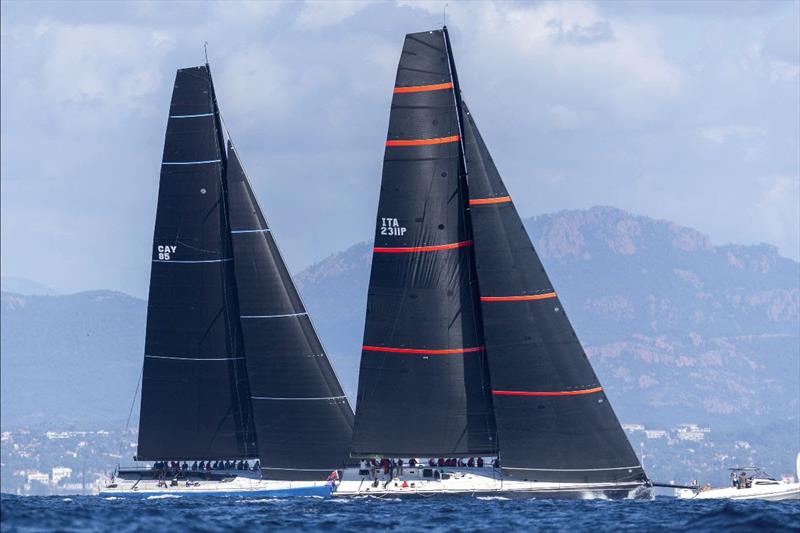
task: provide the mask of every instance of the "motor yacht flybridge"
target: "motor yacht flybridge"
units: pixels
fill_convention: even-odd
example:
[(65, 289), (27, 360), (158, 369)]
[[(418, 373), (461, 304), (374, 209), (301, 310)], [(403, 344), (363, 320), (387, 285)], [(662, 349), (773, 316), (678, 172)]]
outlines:
[(728, 487), (712, 488), (710, 485), (693, 489), (684, 488), (677, 491), (677, 496), (682, 499), (717, 499), (750, 500), (755, 499), (772, 501), (793, 500), (800, 500), (800, 454), (798, 454), (796, 468), (797, 482), (778, 480), (768, 474), (761, 468), (752, 466), (730, 468), (732, 484)]
[(347, 468), (334, 496), (363, 495), (495, 494), (533, 496), (624, 498), (650, 496), (650, 484), (576, 336), (560, 300), (541, 263), (469, 109), (463, 101), (447, 28), (406, 35), (397, 71), (386, 143), (360, 369), (356, 416), (350, 452), (352, 458), (418, 458), (425, 466), (430, 458), (499, 457), (499, 467), (409, 467), (386, 475), (372, 468)]

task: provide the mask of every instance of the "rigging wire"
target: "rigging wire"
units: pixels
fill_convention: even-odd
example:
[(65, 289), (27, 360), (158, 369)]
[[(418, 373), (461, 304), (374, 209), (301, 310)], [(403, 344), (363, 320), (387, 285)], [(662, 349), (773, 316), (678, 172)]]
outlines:
[[(122, 437), (120, 439), (118, 454), (122, 457), (123, 445), (123, 440), (129, 428), (131, 419), (137, 396), (138, 396), (143, 377), (144, 363), (140, 369), (140, 373), (136, 383), (136, 388), (132, 400)], [(137, 450), (137, 456), (138, 454), (138, 448)]]

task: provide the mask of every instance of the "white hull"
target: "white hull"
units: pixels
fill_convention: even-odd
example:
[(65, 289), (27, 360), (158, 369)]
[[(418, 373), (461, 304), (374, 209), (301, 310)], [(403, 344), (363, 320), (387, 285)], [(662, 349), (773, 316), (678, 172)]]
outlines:
[(396, 475), (391, 478), (382, 474), (377, 474), (377, 479), (373, 479), (368, 472), (354, 468), (344, 470), (342, 479), (331, 495), (335, 497), (360, 496), (369, 495), (379, 497), (417, 496), (422, 497), (441, 495), (465, 495), (534, 498), (611, 499), (638, 498), (652, 498), (652, 491), (641, 482), (624, 483), (555, 483), (531, 482), (512, 479), (504, 476), (501, 470), (487, 467), (481, 468), (457, 467), (405, 468), (401, 475)]
[(752, 487), (739, 489), (732, 487), (706, 490), (698, 492), (688, 489), (679, 490), (678, 497), (682, 499), (721, 499), (744, 500), (756, 499), (772, 501), (791, 500), (800, 500), (800, 483), (786, 483), (777, 482), (763, 485), (754, 484)]
[(309, 496), (330, 497), (331, 485), (324, 481), (291, 481), (260, 479), (257, 473), (235, 471), (222, 475), (213, 476), (217, 479), (202, 479), (202, 476), (194, 475), (186, 479), (180, 479), (173, 482), (170, 478), (163, 481), (153, 478), (152, 473), (146, 471), (136, 474), (125, 473), (110, 480), (99, 491), (100, 497), (149, 498), (200, 496), (278, 497)]

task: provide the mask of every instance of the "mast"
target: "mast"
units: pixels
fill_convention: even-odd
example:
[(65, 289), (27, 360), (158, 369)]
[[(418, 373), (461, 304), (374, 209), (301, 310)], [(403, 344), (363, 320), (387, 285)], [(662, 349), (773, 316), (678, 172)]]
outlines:
[(467, 202), (457, 109), (445, 36), (442, 30), (407, 35), (398, 67), (385, 152), (359, 379), (357, 408), (351, 456), (459, 456), (491, 454), (496, 450), (493, 419), (482, 336), (479, 325), (477, 294), (471, 270), (470, 238), (466, 212)]
[(492, 383), (493, 402), (500, 448), (501, 463), (507, 475), (534, 481), (569, 482), (614, 482), (646, 480), (645, 474), (599, 382), (536, 252), (489, 152), (466, 105), (463, 103), (465, 156), (470, 170), (469, 199), (486, 348)]
[(228, 142), (228, 178), (231, 231), (242, 328), (262, 473), (265, 478), (285, 480), (324, 480), (334, 470), (341, 468), (347, 456), (353, 425), (353, 412), (307, 313), (279, 251), (277, 244), (257, 201), (233, 145)]
[(225, 159), (212, 80), (207, 65), (177, 70), (165, 140), (154, 234), (143, 373), (139, 439), (137, 459), (144, 460), (249, 458), (256, 454), (256, 447), (243, 345), (238, 318), (239, 314), (226, 202)]
[[(460, 136), (459, 143), (459, 160), (460, 164), (459, 179), (459, 186), (462, 190), (464, 223), (468, 239), (474, 243), (471, 218), (469, 214), (469, 173), (467, 161), (465, 156), (464, 131), (464, 120), (462, 112), (462, 95), (448, 29), (444, 24), (442, 30), (444, 35), (450, 72), (453, 82), (453, 96), (456, 108)], [(491, 382), (488, 361), (484, 350), (481, 362), (482, 382), (484, 395), (481, 399), (482, 404), (492, 407)], [(473, 302), (479, 302), (479, 286), (473, 245), (468, 251), (469, 273), (469, 280)], [(475, 306), (475, 323), (476, 331), (485, 346), (485, 339), (480, 304)], [(499, 445), (495, 421), (493, 416), (487, 418), (490, 433), (493, 437), (494, 443), (494, 453), (498, 453)]]

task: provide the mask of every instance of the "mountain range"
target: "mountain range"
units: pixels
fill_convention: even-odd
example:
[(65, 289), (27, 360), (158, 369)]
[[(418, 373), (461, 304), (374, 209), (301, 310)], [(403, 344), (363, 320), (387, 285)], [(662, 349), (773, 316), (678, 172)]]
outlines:
[[(800, 402), (800, 263), (780, 256), (772, 245), (713, 245), (707, 236), (693, 229), (608, 207), (596, 207), (586, 210), (570, 210), (525, 219), (525, 225), (620, 419), (659, 428), (690, 421), (726, 429), (778, 425), (797, 433)], [(2, 296), (2, 426), (123, 424), (132, 410), (135, 425), (138, 407), (132, 407), (142, 360), (146, 306), (145, 301), (114, 291), (95, 291), (66, 295), (26, 295), (6, 290), (5, 279)], [(304, 300), (349, 395), (355, 396), (372, 246), (364, 241), (313, 265), (294, 276)]]

